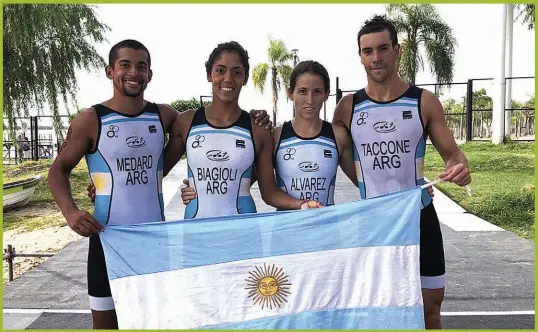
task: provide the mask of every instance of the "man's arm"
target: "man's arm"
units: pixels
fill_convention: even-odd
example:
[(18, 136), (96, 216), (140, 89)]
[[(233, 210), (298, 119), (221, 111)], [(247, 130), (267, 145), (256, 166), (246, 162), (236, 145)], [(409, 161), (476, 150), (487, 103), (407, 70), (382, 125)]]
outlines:
[(86, 211), (80, 210), (77, 206), (72, 196), (69, 178), (71, 172), (84, 156), (86, 152), (90, 150), (92, 146), (92, 139), (91, 128), (97, 132), (97, 118), (95, 114), (92, 110), (86, 110), (74, 118), (68, 130), (67, 135), (61, 147), (58, 155), (49, 169), (48, 178), (48, 182), (52, 195), (70, 227), (78, 234), (84, 236), (89, 236), (93, 234), (98, 234), (103, 228), (93, 216)]
[(288, 195), (279, 189), (275, 184), (273, 162), (272, 158), (273, 150), (273, 143), (271, 133), (262, 128), (259, 128), (253, 125), (253, 134), (257, 149), (256, 158), (256, 165), (258, 172), (258, 181), (262, 199), (268, 204), (276, 208), (290, 210), (312, 207), (319, 207), (322, 205), (317, 202), (311, 201), (304, 201), (296, 199)]
[(353, 144), (351, 138), (346, 129), (339, 126), (333, 125), (333, 129), (340, 154), (339, 159), (339, 164), (342, 170), (347, 177), (352, 181), (354, 185), (358, 187), (358, 183), (357, 176), (355, 168), (355, 163), (353, 157)]
[[(163, 168), (163, 176), (167, 175), (177, 163), (185, 153), (185, 146), (187, 138), (187, 132), (192, 120), (195, 110), (190, 110), (180, 113), (179, 113), (172, 109), (176, 113), (170, 130), (169, 139), (164, 149)], [(166, 110), (169, 112), (172, 110)]]
[(349, 131), (350, 130), (349, 126), (349, 122), (351, 117), (352, 106), (353, 100), (353, 95), (346, 95), (340, 100), (336, 106), (333, 117), (332, 123), (333, 125), (345, 128)]
[(445, 181), (450, 181), (462, 186), (469, 184), (471, 181), (470, 171), (467, 160), (464, 154), (457, 145), (452, 134), (446, 124), (445, 117), (442, 106), (437, 97), (427, 90), (423, 90), (421, 103), (421, 107), (425, 122), (427, 131), (433, 144), (443, 159), (447, 170), (438, 176)]

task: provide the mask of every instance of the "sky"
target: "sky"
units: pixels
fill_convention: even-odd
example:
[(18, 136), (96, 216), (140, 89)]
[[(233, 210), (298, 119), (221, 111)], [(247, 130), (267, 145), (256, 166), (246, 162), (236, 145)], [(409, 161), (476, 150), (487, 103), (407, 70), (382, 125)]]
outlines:
[[(283, 40), (289, 49), (297, 49), (300, 60), (315, 60), (326, 66), (331, 78), (331, 93), (335, 92), (337, 76), (342, 90), (362, 89), (366, 83), (366, 75), (357, 52), (356, 35), (364, 21), (376, 14), (385, 13), (385, 6), (380, 4), (231, 4), (224, 5), (210, 4), (107, 4), (96, 7), (98, 18), (112, 29), (105, 34), (107, 41), (96, 46), (100, 55), (107, 60), (110, 47), (124, 39), (135, 39), (143, 43), (150, 51), (154, 76), (145, 93), (145, 98), (153, 102), (170, 103), (178, 99), (199, 99), (199, 95), (210, 95), (211, 87), (206, 78), (204, 63), (218, 43), (234, 40), (240, 43), (249, 53), (251, 69), (260, 63), (267, 62), (267, 51), (269, 36)], [(454, 82), (465, 82), (471, 78), (485, 78), (498, 76), (500, 63), (502, 4), (436, 4), (439, 14), (452, 29), (457, 42), (455, 57)], [(512, 76), (534, 76), (535, 54), (534, 34), (518, 21), (513, 24), (513, 63)], [(107, 79), (103, 68), (90, 73), (83, 71), (76, 72), (79, 85), (78, 102), (80, 107), (88, 107), (112, 97), (112, 83)], [(263, 109), (272, 112), (272, 96), (269, 79), (263, 95), (255, 90), (251, 81), (243, 88), (239, 102), (243, 109)], [(534, 93), (534, 79), (514, 81), (512, 99), (524, 101), (528, 99), (527, 94)], [(281, 92), (280, 97), (278, 122), (292, 118), (292, 105)], [(417, 75), (416, 83), (435, 83), (426, 60), (424, 71)], [(451, 97), (459, 99), (464, 95), (466, 87), (462, 85), (445, 92), (441, 100)], [(491, 96), (494, 92), (493, 83), (489, 82), (475, 82), (475, 90), (485, 88)], [(330, 121), (335, 104), (335, 97), (330, 97), (327, 103), (327, 113)]]

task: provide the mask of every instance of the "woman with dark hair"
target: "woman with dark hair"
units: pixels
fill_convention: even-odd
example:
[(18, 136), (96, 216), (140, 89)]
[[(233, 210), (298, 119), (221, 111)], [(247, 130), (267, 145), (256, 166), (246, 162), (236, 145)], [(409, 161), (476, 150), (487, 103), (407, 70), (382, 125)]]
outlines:
[[(351, 142), (348, 133), (340, 127), (334, 127), (328, 122), (321, 120), (319, 116), (323, 103), (328, 99), (330, 84), (330, 79), (326, 69), (320, 63), (313, 61), (302, 61), (291, 72), (288, 94), (289, 99), (293, 101), (296, 112), (294, 119), (274, 128), (272, 137), (273, 145), (273, 162), (275, 169), (277, 185), (284, 192), (297, 199), (304, 200), (313, 200), (325, 206), (334, 205), (334, 192), (337, 170), (339, 163), (344, 172), (356, 186), (357, 179), (354, 167)], [(187, 207), (198, 197), (189, 182), (189, 188), (182, 189), (182, 198)]]
[(298, 199), (286, 194), (277, 188), (274, 177), (272, 160), (273, 144), (270, 131), (255, 125), (252, 117), (237, 104), (241, 89), (247, 83), (249, 70), (248, 54), (238, 42), (228, 42), (219, 45), (214, 49), (206, 63), (207, 80), (211, 83), (213, 100), (209, 105), (182, 113), (176, 122), (179, 127), (174, 132), (179, 134), (170, 138), (171, 142), (165, 152), (165, 160), (173, 161), (168, 155), (179, 157), (173, 147), (179, 145), (185, 149), (187, 155), (189, 186), (194, 188), (198, 194), (187, 206), (185, 212), (185, 219), (205, 217), (213, 217), (256, 212), (256, 208), (250, 192), (250, 187), (254, 176), (259, 183), (262, 198), (266, 203), (279, 209), (289, 210), (322, 206), (313, 199)]

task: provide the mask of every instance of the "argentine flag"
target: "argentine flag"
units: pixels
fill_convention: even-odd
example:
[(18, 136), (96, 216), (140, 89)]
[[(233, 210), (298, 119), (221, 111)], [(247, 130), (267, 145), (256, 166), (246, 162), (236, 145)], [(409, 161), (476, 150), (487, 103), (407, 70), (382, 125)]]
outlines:
[(111, 288), (120, 329), (398, 329), (424, 329), (424, 321), (419, 268), (419, 222), (421, 206), (421, 188), (415, 188), (384, 196), (312, 210), (290, 211), (132, 225), (108, 226), (101, 235)]

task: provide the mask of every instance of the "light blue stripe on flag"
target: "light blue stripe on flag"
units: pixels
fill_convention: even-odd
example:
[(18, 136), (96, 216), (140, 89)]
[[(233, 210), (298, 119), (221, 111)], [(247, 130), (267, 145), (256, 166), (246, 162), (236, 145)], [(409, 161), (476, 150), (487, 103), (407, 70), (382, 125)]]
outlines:
[(200, 328), (237, 329), (356, 329), (360, 328), (383, 329), (415, 329), (424, 327), (419, 269), (419, 233), (421, 188), (415, 188), (370, 199), (311, 210), (289, 211), (131, 225), (108, 226), (100, 236), (102, 242), (120, 329), (196, 329)]
[[(223, 263), (232, 261), (280, 255), (356, 247), (379, 246), (417, 245), (420, 241), (417, 230), (420, 214), (420, 189), (412, 189), (359, 202), (340, 204), (334, 206), (293, 213), (286, 211), (215, 218), (203, 218), (190, 221), (158, 222), (146, 224), (110, 226), (100, 235), (108, 260), (113, 261), (115, 268), (107, 270), (111, 279), (135, 275)], [(183, 246), (160, 247), (155, 239), (173, 238), (177, 232), (183, 234)], [(265, 253), (260, 243), (261, 237), (268, 237), (277, 244)], [(262, 224), (270, 220), (275, 223), (270, 234), (262, 234)], [(160, 256), (182, 257), (181, 260), (161, 264)], [(379, 217), (380, 208), (384, 209), (383, 218)], [(132, 246), (134, 237), (139, 245)], [(408, 215), (409, 219), (402, 219), (401, 215)]]
[(317, 329), (334, 329), (338, 330), (345, 329), (424, 329), (423, 320), (423, 306), (414, 306), (410, 307), (376, 307), (318, 311), (314, 312), (307, 312), (274, 318), (265, 318), (256, 320), (215, 326), (203, 327), (209, 329), (228, 329), (232, 330), (243, 329), (299, 329), (307, 326), (311, 326)]

